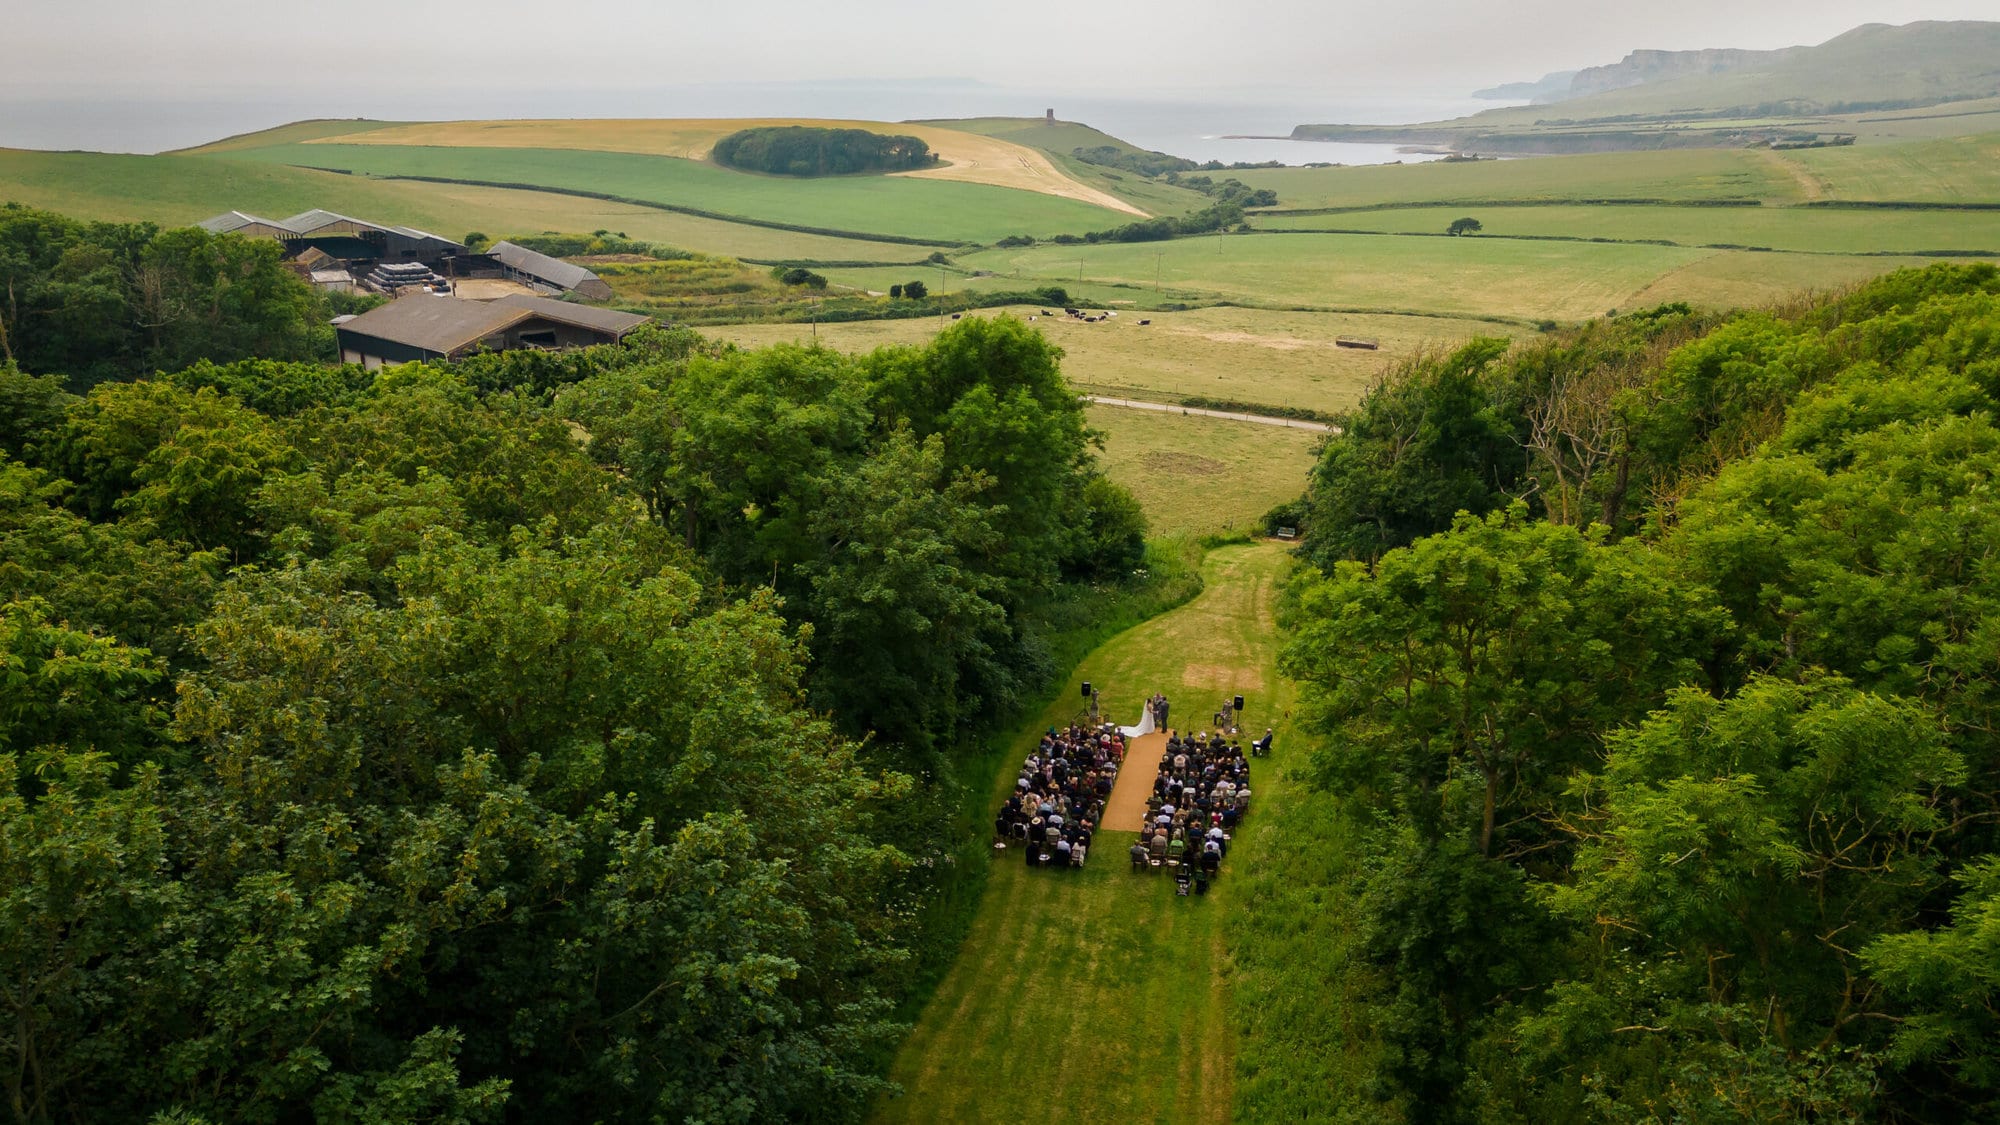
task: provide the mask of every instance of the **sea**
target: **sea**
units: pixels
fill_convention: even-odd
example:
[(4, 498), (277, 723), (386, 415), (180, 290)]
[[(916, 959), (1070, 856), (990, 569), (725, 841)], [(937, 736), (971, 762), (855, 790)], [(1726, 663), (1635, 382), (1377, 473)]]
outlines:
[(1425, 161), (1440, 157), (1391, 145), (1288, 140), (1294, 126), (1306, 123), (1399, 124), (1456, 117), (1505, 104), (1462, 97), (1273, 91), (1221, 94), (1159, 94), (1053, 93), (958, 80), (882, 81), (730, 83), (609, 90), (338, 91), (97, 89), (51, 93), (0, 86), (0, 147), (139, 153), (169, 151), (306, 118), (434, 120), (524, 117), (819, 117), (893, 121), (988, 116), (1039, 117), (1052, 108), (1061, 120), (1088, 124), (1134, 144), (1196, 161), (1365, 164)]

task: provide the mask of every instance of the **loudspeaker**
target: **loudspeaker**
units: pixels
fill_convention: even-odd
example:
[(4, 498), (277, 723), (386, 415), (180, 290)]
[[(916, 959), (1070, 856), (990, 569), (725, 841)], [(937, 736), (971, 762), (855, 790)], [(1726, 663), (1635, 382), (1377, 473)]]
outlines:
[(1088, 681), (1084, 681), (1081, 686), (1081, 697), (1087, 699), (1091, 697), (1092, 693), (1092, 684)]
[(1244, 696), (1239, 694), (1234, 697), (1233, 704), (1233, 709), (1239, 712), (1244, 709), (1245, 703)]

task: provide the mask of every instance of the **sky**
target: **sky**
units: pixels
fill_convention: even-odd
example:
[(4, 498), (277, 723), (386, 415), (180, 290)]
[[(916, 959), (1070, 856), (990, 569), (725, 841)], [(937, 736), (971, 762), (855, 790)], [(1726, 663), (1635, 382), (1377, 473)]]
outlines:
[[(1774, 47), (1823, 41), (1862, 23), (2000, 17), (1994, 0), (1265, 0), (1084, 0), (1080, 3), (941, 3), (935, 0), (345, 0), (339, 5), (259, 0), (0, 0), (0, 145), (62, 133), (80, 105), (122, 105), (140, 118), (170, 120), (178, 105), (219, 120), (359, 115), (416, 117), (524, 115), (543, 104), (552, 116), (725, 114), (767, 112), (786, 87), (909, 89), (911, 105), (894, 117), (927, 116), (924, 99), (939, 90), (983, 91), (1054, 103), (1061, 98), (1155, 98), (1326, 107), (1319, 121), (1366, 99), (1459, 98), (1480, 87), (1615, 61), (1634, 48)], [(765, 101), (737, 96), (762, 87)]]

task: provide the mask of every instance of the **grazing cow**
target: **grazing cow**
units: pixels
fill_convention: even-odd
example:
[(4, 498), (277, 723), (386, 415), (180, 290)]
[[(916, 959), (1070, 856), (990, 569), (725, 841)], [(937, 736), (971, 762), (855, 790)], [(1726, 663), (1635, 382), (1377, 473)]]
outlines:
[(1151, 323), (1150, 319), (1143, 319), (1138, 322), (1140, 326), (1147, 326)]

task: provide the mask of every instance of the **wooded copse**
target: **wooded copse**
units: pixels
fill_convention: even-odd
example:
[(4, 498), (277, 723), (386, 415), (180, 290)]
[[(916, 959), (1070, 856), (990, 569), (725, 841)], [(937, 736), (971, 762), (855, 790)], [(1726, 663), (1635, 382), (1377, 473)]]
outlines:
[(1676, 305), (1598, 323), (1513, 352), (1496, 340), (1408, 363), (1374, 389), (1328, 442), (1305, 503), (1305, 555), (1316, 565), (1292, 586), (1286, 663), (1326, 741), (1313, 769), (1359, 846), (1323, 918), (1324, 980), (1348, 1001), (1338, 1018), (1288, 1033), (1352, 1061), (1368, 1078), (1355, 1089), (1298, 1091), (1332, 1115), (1390, 1113), (1407, 1121), (1975, 1121), (2000, 1108), (2000, 980), (1993, 945), (2000, 866), (1999, 576), (1991, 562), (2000, 531), (1988, 497), (2000, 463), (2000, 270), (1986, 265), (1903, 271), (1840, 296), (1773, 312), (1701, 313)]
[(924, 140), (913, 136), (884, 134), (865, 130), (799, 126), (774, 126), (741, 130), (717, 140), (710, 154), (717, 163), (742, 170), (801, 177), (915, 170), (933, 166), (939, 161)]
[(365, 299), (320, 294), (284, 266), (278, 242), (212, 234), (197, 227), (163, 228), (151, 223), (89, 223), (13, 204), (0, 204), (0, 364), (11, 360), (28, 371), (62, 373), (76, 389), (106, 378), (127, 378), (157, 370), (176, 370), (203, 359), (222, 361), (253, 358), (302, 360), (333, 356), (331, 315), (365, 305)]
[(1139, 559), (1146, 525), (1131, 497), (1097, 473), (1080, 406), (1039, 335), (1007, 319), (960, 321), (931, 344), (854, 358), (795, 346), (740, 352), (682, 332), (643, 330), (625, 345), (564, 354), (510, 352), (382, 371), (250, 359), (67, 393), (60, 378), (0, 367), (0, 1082), (15, 1120), (399, 1121), (852, 1118), (881, 1086), (877, 1050), (900, 1034), (889, 1011), (910, 984), (920, 908), (961, 874), (932, 861), (951, 816), (974, 721), (1002, 714), (1051, 675), (1046, 608), (1106, 596)]

